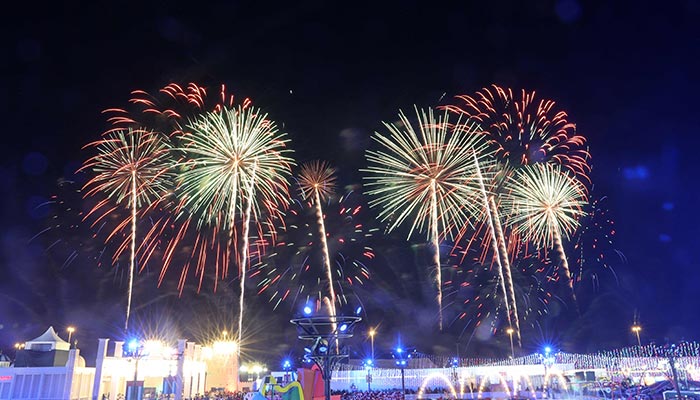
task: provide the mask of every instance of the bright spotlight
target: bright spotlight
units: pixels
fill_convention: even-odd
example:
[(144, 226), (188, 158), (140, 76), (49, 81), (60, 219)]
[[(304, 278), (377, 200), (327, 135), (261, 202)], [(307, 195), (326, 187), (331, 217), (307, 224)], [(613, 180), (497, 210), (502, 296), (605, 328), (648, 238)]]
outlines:
[(148, 340), (143, 343), (143, 349), (142, 353), (148, 355), (154, 355), (163, 354), (167, 350), (167, 346), (163, 342), (159, 340)]
[(544, 349), (545, 353), (548, 354), (551, 352), (551, 348), (550, 346), (546, 346)]
[(403, 349), (400, 347), (399, 347), (396, 349), (397, 353), (401, 354), (402, 352), (403, 354)]
[(237, 343), (234, 341), (215, 341), (213, 344), (213, 348), (215, 352), (219, 355), (231, 355), (237, 352)]
[(356, 316), (357, 315), (360, 315), (362, 311), (362, 307), (360, 306), (358, 306), (355, 311)]
[(136, 339), (131, 339), (128, 343), (128, 348), (130, 352), (135, 352), (138, 347), (138, 340)]
[(312, 311), (311, 307), (307, 305), (303, 309), (304, 314), (308, 316), (309, 315), (313, 312)]
[(342, 324), (339, 328), (340, 332), (344, 332), (346, 331), (348, 326), (346, 325), (348, 324)]

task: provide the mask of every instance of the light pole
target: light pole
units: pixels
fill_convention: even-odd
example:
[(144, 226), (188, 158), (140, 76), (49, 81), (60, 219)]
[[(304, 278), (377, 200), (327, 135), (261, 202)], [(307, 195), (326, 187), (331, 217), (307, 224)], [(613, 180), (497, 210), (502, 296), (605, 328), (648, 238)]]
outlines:
[(513, 339), (513, 335), (514, 331), (512, 327), (508, 327), (506, 331), (509, 335), (510, 339), (511, 355), (511, 357), (514, 361), (514, 352)]
[[(510, 341), (511, 355), (511, 366), (515, 363), (514, 359), (515, 359), (514, 355), (513, 336), (514, 330), (513, 328), (509, 326), (506, 330), (509, 336)], [(516, 387), (515, 377), (513, 371), (511, 371), (510, 375), (513, 389), (512, 390), (513, 397), (515, 397)]]
[(406, 397), (405, 396), (405, 368), (407, 363), (405, 359), (401, 359), (396, 361), (401, 370), (401, 374), (402, 394), (402, 398)]
[(641, 346), (640, 336), (641, 326), (637, 324), (634, 324), (631, 329), (636, 335), (636, 337), (638, 342), (638, 346), (642, 347)]
[(675, 344), (670, 344), (672, 345), (667, 345), (662, 348), (663, 354), (668, 360), (670, 368), (672, 373), (673, 383), (676, 393), (677, 399), (681, 399), (682, 397), (681, 391), (678, 380), (678, 376), (676, 368), (676, 359), (678, 355), (678, 349)]
[(289, 359), (285, 359), (283, 362), (282, 366), (284, 371), (285, 372), (283, 381), (285, 385), (290, 383), (291, 381), (291, 373), (290, 373), (292, 365), (291, 366), (291, 362)]
[(456, 357), (454, 357), (451, 362), (451, 364), (452, 372), (451, 372), (453, 384), (456, 387), (459, 381), (459, 375), (457, 369), (459, 366), (459, 359)]
[(142, 396), (142, 392), (139, 391), (139, 387), (137, 386), (138, 378), (138, 367), (139, 361), (144, 355), (144, 344), (133, 338), (128, 344), (128, 354), (135, 362), (134, 367), (134, 377), (131, 388), (127, 387), (127, 395), (126, 400), (141, 400)]
[(366, 379), (368, 387), (368, 392), (371, 392), (371, 387), (372, 377), (371, 370), (373, 362), (372, 360), (366, 360), (365, 365), (366, 363), (366, 368), (367, 372)]
[(19, 351), (24, 349), (25, 348), (25, 344), (23, 343), (16, 343), (14, 344), (15, 352), (15, 360), (17, 359), (17, 355), (19, 352)]
[(373, 361), (375, 356), (374, 351), (374, 337), (376, 333), (376, 332), (374, 328), (371, 328), (369, 332), (370, 337), (371, 341), (371, 358)]
[[(405, 368), (407, 364), (407, 360), (404, 357), (404, 350), (401, 346), (397, 346), (395, 355), (396, 359), (395, 364), (401, 369), (402, 398), (405, 398)], [(410, 354), (408, 354), (408, 358), (410, 358)]]
[(549, 388), (548, 379), (549, 367), (555, 362), (554, 358), (550, 356), (551, 351), (551, 347), (548, 346), (544, 348), (545, 354), (542, 358), (545, 373), (544, 377), (543, 390), (543, 395), (549, 398), (551, 397), (550, 386)]
[(76, 329), (72, 326), (68, 326), (66, 330), (67, 330), (68, 334), (68, 342), (70, 346), (71, 342), (72, 335), (75, 330)]

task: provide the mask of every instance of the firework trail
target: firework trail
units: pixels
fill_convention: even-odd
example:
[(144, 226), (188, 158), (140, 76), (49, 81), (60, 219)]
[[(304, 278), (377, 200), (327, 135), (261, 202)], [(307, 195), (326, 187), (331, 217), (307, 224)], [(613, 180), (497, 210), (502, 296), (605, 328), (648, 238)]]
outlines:
[[(184, 160), (178, 165), (183, 169), (179, 177), (182, 208), (187, 210), (188, 215), (198, 216), (197, 227), (206, 225), (229, 231), (227, 253), (233, 248), (234, 258), (241, 280), (241, 299), (244, 295), (245, 275), (248, 261), (249, 227), (252, 219), (258, 219), (265, 211), (269, 215), (278, 215), (280, 208), (286, 207), (288, 200), (288, 180), (293, 162), (288, 156), (291, 152), (286, 146), (289, 141), (263, 113), (256, 108), (240, 106), (232, 109), (224, 108), (219, 112), (207, 113), (187, 125), (187, 131), (181, 138)], [(243, 215), (242, 250), (238, 251), (236, 224), (236, 216), (239, 212)], [(241, 327), (244, 304), (242, 300), (239, 305), (239, 327)], [(227, 273), (228, 263), (224, 263), (223, 274)]]
[[(147, 207), (158, 200), (169, 187), (171, 175), (169, 171), (169, 143), (153, 132), (144, 130), (112, 131), (101, 139), (85, 147), (95, 147), (97, 155), (87, 160), (81, 169), (92, 171), (96, 175), (84, 185), (85, 197), (104, 196), (85, 218), (96, 215), (93, 226), (100, 223), (113, 212), (115, 208), (124, 204), (130, 211), (130, 217), (121, 222), (110, 234), (108, 240), (121, 231), (129, 224), (130, 228), (129, 242), (130, 256), (128, 294), (125, 324), (125, 331), (127, 330), (130, 315), (136, 255), (137, 215), (140, 209)], [(123, 243), (112, 256), (115, 261), (127, 245)]]
[(560, 167), (549, 164), (538, 164), (519, 170), (509, 182), (509, 195), (504, 199), (505, 207), (510, 213), (507, 222), (517, 232), (521, 234), (525, 240), (533, 242), (537, 248), (546, 250), (552, 248), (558, 253), (559, 259), (574, 300), (576, 299), (573, 289), (573, 281), (563, 245), (563, 238), (569, 238), (580, 227), (580, 218), (585, 215), (584, 208), (587, 203), (586, 189), (582, 184), (562, 171)]
[(240, 262), (241, 277), (240, 280), (240, 288), (238, 330), (238, 343), (242, 343), (242, 329), (244, 306), (243, 308), (245, 294), (246, 266), (248, 260), (249, 240), (249, 232), (252, 209), (255, 193), (255, 180), (258, 167), (257, 160), (253, 166), (249, 185), (246, 210), (245, 215), (245, 220), (243, 228), (243, 239), (242, 256)]
[(336, 179), (335, 175), (335, 169), (331, 168), (327, 163), (316, 161), (302, 165), (299, 177), (299, 184), (301, 195), (304, 200), (308, 200), (312, 197), (315, 210), (319, 233), (323, 254), (323, 261), (326, 268), (327, 276), (327, 280), (330, 302), (330, 307), (329, 311), (331, 315), (336, 315), (336, 311), (335, 307), (336, 301), (329, 250), (322, 206), (322, 202), (330, 197), (333, 193)]
[[(492, 196), (487, 194), (478, 160), (475, 156), (476, 172), (486, 211), (486, 217), (493, 250), (503, 293), (509, 327), (513, 327), (513, 319), (515, 322), (515, 328), (518, 344), (521, 345), (521, 338), (519, 325), (519, 321), (513, 288), (512, 278), (510, 270), (509, 260), (497, 212), (497, 208)], [(513, 310), (511, 314), (511, 300)]]
[(478, 188), (474, 187), (475, 166), (472, 160), (473, 154), (483, 158), (486, 154), (482, 138), (472, 125), (461, 123), (449, 124), (447, 113), (435, 119), (432, 109), (420, 110), (416, 108), (417, 128), (412, 124), (403, 112), (399, 113), (400, 122), (396, 124), (384, 123), (389, 135), (376, 133), (373, 138), (384, 150), (367, 150), (366, 157), (370, 166), (364, 170), (368, 195), (374, 198), (369, 202), (370, 207), (380, 207), (379, 218), (383, 222), (391, 220), (387, 230), (392, 231), (412, 217), (408, 239), (415, 230), (427, 232), (428, 240), (432, 245), (434, 253), (433, 265), (436, 271), (437, 299), (439, 308), (438, 323), (442, 330), (442, 286), (439, 242), (441, 237), (452, 237), (454, 231), (467, 224), (471, 217), (479, 214), (481, 210), (475, 205), (474, 197), (478, 195)]
[(490, 205), (489, 209), (493, 216), (492, 221), (495, 221), (495, 229), (498, 252), (498, 256), (502, 258), (502, 264), (504, 267), (504, 273), (512, 303), (511, 302), (514, 325), (518, 345), (521, 346), (522, 342), (517, 304), (515, 293), (510, 262), (505, 238), (498, 209), (493, 196), (489, 198)]
[(316, 208), (310, 199), (306, 201), (295, 201), (280, 221), (277, 242), (265, 259), (251, 275), (258, 279), (258, 295), (267, 294), (275, 310), (284, 302), (289, 302), (291, 310), (298, 310), (298, 305), (312, 303), (312, 296), (320, 300), (325, 297), (322, 292), (326, 291), (328, 275), (326, 267), (321, 270), (313, 267), (323, 262), (327, 248), (332, 267), (333, 284), (338, 290), (336, 297), (339, 305), (348, 304), (348, 295), (354, 292), (353, 288), (369, 280), (369, 264), (374, 258), (374, 251), (366, 245), (377, 229), (363, 224), (363, 199), (358, 192), (350, 191), (339, 198), (328, 195), (325, 203), (324, 223), (326, 235), (325, 245), (321, 244), (318, 226), (310, 221), (317, 220)]

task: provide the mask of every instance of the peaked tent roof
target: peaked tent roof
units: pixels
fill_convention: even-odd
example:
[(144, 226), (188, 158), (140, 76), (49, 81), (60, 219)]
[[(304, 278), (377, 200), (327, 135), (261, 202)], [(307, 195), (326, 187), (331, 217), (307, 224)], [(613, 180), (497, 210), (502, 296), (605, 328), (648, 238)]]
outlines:
[(55, 343), (57, 349), (68, 349), (70, 346), (70, 344), (59, 337), (51, 325), (43, 334), (36, 338), (32, 340), (26, 342), (27, 344), (32, 343)]

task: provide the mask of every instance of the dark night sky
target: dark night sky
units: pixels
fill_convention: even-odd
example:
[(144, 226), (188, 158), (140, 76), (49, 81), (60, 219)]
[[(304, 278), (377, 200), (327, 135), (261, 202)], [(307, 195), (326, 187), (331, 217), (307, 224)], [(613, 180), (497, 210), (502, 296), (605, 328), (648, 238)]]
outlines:
[[(123, 288), (108, 270), (80, 264), (65, 268), (29, 238), (42, 229), (45, 217), (35, 206), (55, 192), (58, 178), (69, 178), (87, 155), (80, 149), (106, 128), (102, 109), (123, 105), (132, 89), (154, 90), (169, 82), (198, 82), (212, 87), (225, 82), (230, 92), (253, 99), (283, 124), (300, 161), (324, 157), (337, 164), (344, 184), (358, 182), (357, 169), (364, 165), (363, 153), (342, 147), (341, 131), (349, 129), (364, 139), (401, 108), (436, 105), (441, 97), (473, 92), (492, 83), (538, 91), (538, 95), (556, 100), (588, 139), (593, 159), (592, 177), (597, 195), (604, 195), (617, 230), (615, 245), (628, 259), (614, 268), (621, 282), (611, 304), (604, 296), (583, 321), (558, 322), (529, 345), (531, 351), (539, 341), (558, 339), (567, 350), (596, 349), (632, 343), (629, 329), (635, 309), (639, 311), (645, 340), (698, 339), (699, 273), (695, 255), (699, 245), (697, 166), (692, 149), (698, 148), (698, 72), (700, 68), (700, 1), (659, 2), (589, 2), (564, 0), (530, 2), (465, 2), (461, 6), (438, 2), (385, 4), (303, 1), (296, 5), (275, 6), (266, 2), (150, 2), (144, 5), (95, 4), (59, 6), (25, 2), (3, 19), (0, 97), (5, 154), (0, 169), (2, 212), (0, 279), (0, 349), (40, 332), (49, 323), (61, 329), (71, 322), (85, 327), (79, 337), (85, 347), (93, 346), (94, 337), (119, 329), (100, 322), (104, 316), (120, 317)], [(144, 277), (139, 300), (158, 298), (145, 311), (220, 308), (222, 293), (189, 294), (178, 300), (167, 287), (156, 289), (152, 277)], [(254, 312), (261, 317), (257, 332), (285, 327), (288, 315), (268, 313), (261, 304)], [(603, 333), (585, 343), (576, 341), (578, 326), (593, 326)], [(401, 331), (406, 340), (419, 341), (427, 353), (440, 347)], [(388, 327), (393, 333), (377, 340), (389, 346), (398, 327)], [(381, 322), (368, 314), (369, 323)]]

